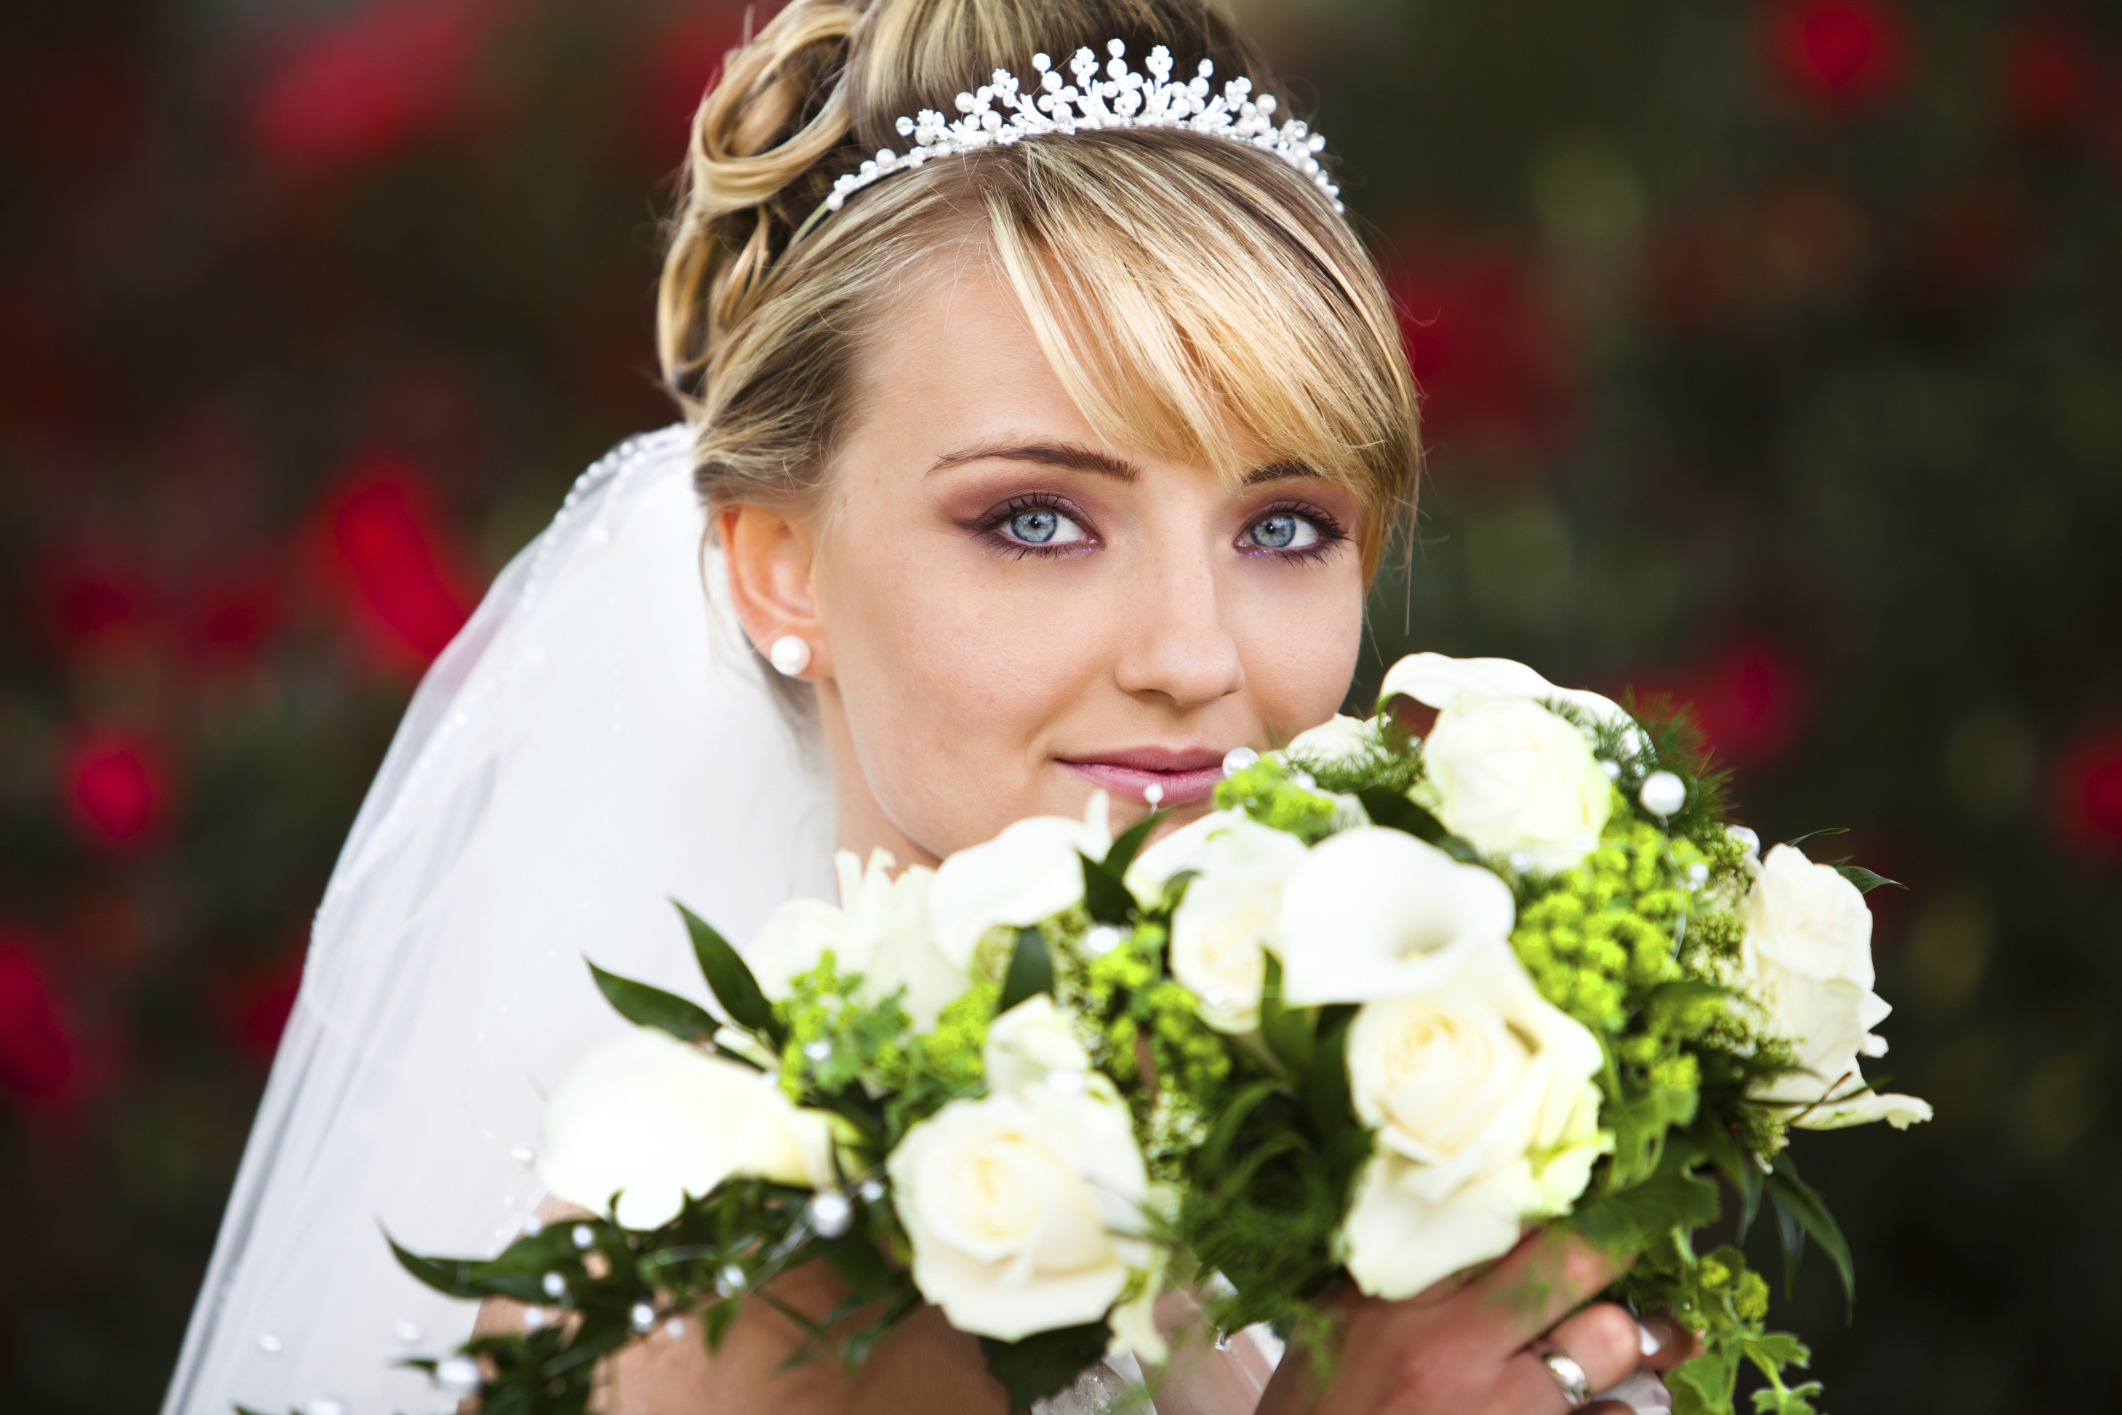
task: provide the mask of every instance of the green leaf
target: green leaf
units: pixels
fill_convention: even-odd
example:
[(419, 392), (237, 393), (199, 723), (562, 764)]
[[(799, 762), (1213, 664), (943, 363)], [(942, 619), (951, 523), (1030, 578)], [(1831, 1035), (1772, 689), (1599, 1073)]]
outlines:
[(1849, 833), (1848, 828), (1840, 827), (1829, 827), (1818, 829), (1802, 834), (1784, 842), (1785, 844), (1795, 848), (1806, 841), (1821, 837), (1845, 834)]
[(1036, 994), (1053, 992), (1054, 968), (1043, 932), (1035, 926), (1021, 929), (1006, 972), (995, 1014), (1000, 1016)]
[(1279, 1083), (1271, 1080), (1259, 1080), (1246, 1087), (1224, 1105), (1193, 1163), (1198, 1173), (1215, 1174), (1222, 1171), (1227, 1153), (1245, 1121), (1262, 1101), (1282, 1088)]
[(1909, 889), (1904, 883), (1889, 878), (1863, 867), (1849, 864), (1839, 864), (1833, 867), (1862, 893), (1867, 893), (1880, 886), (1889, 886), (1905, 891)]
[(870, 1237), (859, 1229), (854, 1229), (835, 1238), (816, 1240), (813, 1246), (820, 1250), (847, 1287), (852, 1297), (867, 1303), (881, 1300), (894, 1286), (897, 1274)]
[(1771, 1207), (1776, 1218), (1779, 1243), (1784, 1261), (1785, 1293), (1787, 1298), (1793, 1295), (1806, 1244), (1805, 1232), (1794, 1216), (1780, 1201), (1771, 1200)]
[(1016, 1342), (1005, 1342), (982, 1336), (979, 1341), (990, 1371), (1005, 1388), (1012, 1410), (1026, 1410), (1036, 1401), (1068, 1387), (1084, 1369), (1102, 1357), (1110, 1338), (1110, 1327), (1104, 1321), (1037, 1333)]
[(1295, 1077), (1301, 1079), (1309, 1074), (1316, 1051), (1313, 1014), (1305, 1010), (1288, 1008), (1282, 999), (1281, 988), (1282, 973), (1279, 960), (1270, 952), (1265, 955), (1265, 972), (1260, 1013), (1262, 1036), (1272, 1054)]
[(697, 1004), (671, 993), (606, 971), (590, 961), (589, 965), (599, 989), (619, 1014), (636, 1024), (661, 1030), (682, 1041), (697, 1043), (711, 1042), (718, 1027), (713, 1016)]
[(1126, 924), (1136, 907), (1136, 902), (1119, 874), (1079, 851), (1085, 886), (1085, 907), (1094, 920), (1111, 924)]
[(1736, 1375), (1736, 1361), (1731, 1354), (1711, 1351), (1694, 1357), (1665, 1374), (1664, 1381), (1673, 1398), (1673, 1415), (1730, 1415)]
[(1163, 819), (1161, 812), (1153, 811), (1114, 840), (1103, 862), (1106, 869), (1114, 876), (1123, 878), (1150, 833)]
[(1669, 1136), (1658, 1169), (1648, 1178), (1630, 1188), (1610, 1192), (1576, 1212), (1569, 1222), (1595, 1244), (1614, 1252), (1639, 1252), (1659, 1238), (1675, 1232), (1691, 1232), (1714, 1222), (1721, 1208), (1716, 1184), (1693, 1172), (1705, 1157), (1683, 1134)]
[(1828, 1256), (1835, 1266), (1844, 1288), (1847, 1318), (1854, 1321), (1854, 1263), (1845, 1239), (1821, 1196), (1802, 1182), (1786, 1150), (1777, 1156), (1773, 1171), (1765, 1180), (1767, 1193)]
[(414, 1254), (395, 1243), (386, 1230), (385, 1238), (398, 1262), (413, 1276), (427, 1286), (446, 1295), (462, 1299), (476, 1299), (489, 1295), (485, 1286), (475, 1281), (474, 1274), (483, 1264), (472, 1260), (458, 1259), (431, 1259)]
[(786, 1038), (753, 974), (736, 949), (713, 928), (681, 904), (673, 901), (685, 921), (702, 974), (720, 1005), (735, 1024), (770, 1039), (777, 1051)]
[(1742, 1209), (1737, 1236), (1742, 1243), (1758, 1213), (1763, 1193), (1763, 1175), (1758, 1165), (1714, 1112), (1705, 1110), (1687, 1132), (1690, 1139), (1728, 1180), (1741, 1199)]
[(1403, 831), (1442, 849), (1455, 858), (1470, 862), (1477, 859), (1476, 853), (1463, 841), (1454, 836), (1436, 816), (1401, 793), (1384, 787), (1364, 787), (1354, 792), (1375, 825)]

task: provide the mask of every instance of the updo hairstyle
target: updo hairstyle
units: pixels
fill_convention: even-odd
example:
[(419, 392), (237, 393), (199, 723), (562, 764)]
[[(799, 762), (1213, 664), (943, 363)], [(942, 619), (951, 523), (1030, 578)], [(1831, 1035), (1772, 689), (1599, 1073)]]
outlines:
[(1066, 57), (1120, 38), (1138, 72), (1153, 46), (1168, 46), (1182, 75), (1207, 57), (1218, 83), (1243, 74), (1273, 92), (1264, 62), (1221, 12), (1198, 0), (793, 0), (747, 44), (732, 52), (697, 112), (659, 295), (658, 340), (664, 374), (695, 432), (696, 484), (708, 504), (761, 503), (804, 508), (822, 492), (833, 448), (849, 417), (855, 360), (889, 323), (893, 302), (950, 243), (979, 228), (1065, 389), (1101, 436), (1237, 477), (1242, 437), (1355, 491), (1364, 510), (1357, 530), (1366, 575), (1374, 574), (1387, 533), (1411, 501), (1418, 451), (1414, 394), (1390, 301), (1363, 246), (1313, 183), (1269, 153), (1218, 137), (1167, 129), (1121, 129), (1035, 139), (934, 161), (863, 188), (838, 212), (820, 212), (835, 179), (881, 148), (906, 146), (894, 123), (927, 107), (954, 115), (953, 99), (1001, 68), (1029, 76), (1034, 53)]

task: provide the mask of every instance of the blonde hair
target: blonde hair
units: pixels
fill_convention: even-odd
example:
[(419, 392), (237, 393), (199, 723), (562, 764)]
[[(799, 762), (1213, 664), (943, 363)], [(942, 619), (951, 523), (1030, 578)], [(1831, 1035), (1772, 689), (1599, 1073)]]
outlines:
[(822, 490), (832, 449), (851, 408), (854, 362), (940, 239), (979, 226), (1065, 389), (1101, 436), (1236, 476), (1241, 439), (1351, 488), (1365, 510), (1357, 531), (1366, 574), (1374, 573), (1386, 536), (1411, 503), (1419, 454), (1414, 393), (1391, 304), (1363, 245), (1312, 183), (1268, 154), (1222, 139), (1166, 129), (1109, 130), (1002, 146), (890, 176), (811, 225), (834, 180), (881, 147), (902, 145), (894, 120), (950, 101), (1000, 67), (1027, 74), (1033, 52), (1063, 56), (1119, 37), (1136, 59), (1163, 43), (1185, 68), (1206, 56), (1221, 76), (1268, 77), (1260, 58), (1215, 7), (1198, 0), (793, 0), (753, 40), (734, 52), (698, 110), (657, 308), (664, 376), (695, 429), (696, 481), (708, 503), (804, 504)]

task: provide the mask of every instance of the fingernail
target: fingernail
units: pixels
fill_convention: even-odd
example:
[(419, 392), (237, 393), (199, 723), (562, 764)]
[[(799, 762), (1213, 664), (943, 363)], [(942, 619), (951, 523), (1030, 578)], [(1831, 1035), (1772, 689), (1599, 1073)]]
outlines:
[(1646, 1358), (1656, 1355), (1662, 1349), (1664, 1344), (1649, 1325), (1638, 1322), (1640, 1354)]

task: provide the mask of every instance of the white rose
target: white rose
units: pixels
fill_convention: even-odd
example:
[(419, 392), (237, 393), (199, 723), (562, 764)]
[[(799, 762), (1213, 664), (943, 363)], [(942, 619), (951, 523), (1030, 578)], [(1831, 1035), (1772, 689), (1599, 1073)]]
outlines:
[(1541, 998), (1506, 944), (1492, 943), (1465, 957), (1446, 980), (1413, 995), (1368, 1003), (1357, 1012), (1347, 1040), (1351, 1094), (1359, 1118), (1377, 1130), (1377, 1151), (1362, 1172), (1344, 1230), (1349, 1271), (1366, 1294), (1407, 1298), (1460, 1268), (1504, 1254), (1517, 1242), (1524, 1219), (1564, 1214), (1612, 1139), (1598, 1129), (1600, 1047), (1590, 1031)]
[(863, 996), (874, 1001), (903, 988), (902, 1001), (918, 1030), (933, 1030), (939, 1011), (971, 988), (971, 977), (939, 952), (930, 935), (927, 909), (936, 872), (915, 865), (892, 877), (893, 856), (878, 848), (864, 869), (850, 851), (835, 856), (843, 908), (812, 900), (792, 900), (776, 910), (746, 952), (746, 959), (767, 998), (780, 1001), (791, 995), (791, 979), (816, 967), (825, 951), (832, 950), (839, 970), (864, 974)]
[(1371, 1001), (1425, 990), (1453, 973), (1468, 953), (1506, 940), (1516, 917), (1511, 890), (1489, 870), (1455, 861), (1442, 851), (1403, 832), (1379, 827), (1360, 827), (1330, 837), (1311, 850), (1284, 884), (1274, 934), (1283, 972), (1283, 994), (1292, 1005)]
[(1092, 1322), (1105, 1316), (1136, 1273), (1151, 1262), (1151, 1247), (1138, 1236), (1150, 1184), (1127, 1109), (1090, 1062), (1049, 999), (1041, 995), (995, 1021), (986, 1053), (992, 1094), (982, 1099), (955, 1101), (911, 1129), (887, 1161), (897, 1211), (913, 1246), (912, 1274), (917, 1287), (958, 1329), (1011, 1342), (1033, 1333)]
[(1026, 928), (1056, 915), (1083, 899), (1084, 882), (1079, 854), (1101, 860), (1111, 847), (1107, 796), (1101, 791), (1093, 795), (1084, 821), (1055, 817), (1032, 817), (1013, 823), (991, 840), (954, 853), (939, 866), (928, 903), (931, 935), (944, 958), (960, 970), (971, 972), (978, 941), (992, 928), (1004, 925)]
[(1334, 761), (1353, 756), (1369, 747), (1372, 739), (1372, 723), (1363, 719), (1337, 714), (1326, 722), (1298, 734), (1281, 751), (1284, 758), (1305, 758), (1322, 761)]
[(1527, 698), (1495, 698), (1444, 708), (1423, 746), (1423, 758), (1439, 816), (1450, 830), (1490, 856), (1528, 855), (1536, 868), (1551, 872), (1572, 867), (1593, 850), (1612, 810), (1613, 788), (1580, 729)]
[(1898, 1128), (1932, 1117), (1929, 1104), (1911, 1096), (1873, 1094), (1863, 1081), (1859, 1057), (1884, 1055), (1887, 1043), (1871, 1030), (1889, 1014), (1890, 1006), (1873, 991), (1872, 917), (1860, 891), (1831, 866), (1812, 863), (1795, 847), (1778, 844), (1763, 859), (1742, 909), (1746, 930), (1742, 951), (1742, 972), (1776, 1029), (1791, 1041), (1802, 1071), (1758, 1084), (1754, 1098), (1804, 1109), (1794, 1123), (1803, 1128), (1830, 1129), (1885, 1119)]
[(1185, 850), (1153, 862), (1153, 868), (1197, 871), (1173, 919), (1169, 958), (1173, 976), (1196, 997), (1203, 1020), (1220, 1032), (1243, 1033), (1257, 1028), (1265, 971), (1265, 948), (1271, 944), (1284, 882), (1306, 862), (1309, 852), (1297, 837), (1228, 812), (1203, 819), (1211, 828), (1184, 841)]
[(1634, 731), (1634, 721), (1624, 709), (1604, 696), (1586, 690), (1557, 687), (1527, 665), (1501, 658), (1456, 659), (1433, 653), (1421, 653), (1402, 658), (1386, 674), (1380, 686), (1379, 702), (1402, 694), (1439, 710), (1499, 699), (1567, 702), (1585, 713), (1592, 721)]
[(686, 1196), (701, 1197), (732, 1176), (755, 1176), (785, 1184), (818, 1187), (833, 1180), (830, 1118), (792, 1105), (773, 1076), (691, 1047), (659, 1031), (640, 1027), (602, 1043), (590, 1051), (545, 1104), (537, 1173), (553, 1195), (600, 1212), (618, 1194), (615, 1219), (627, 1229), (654, 1229), (676, 1217)]

